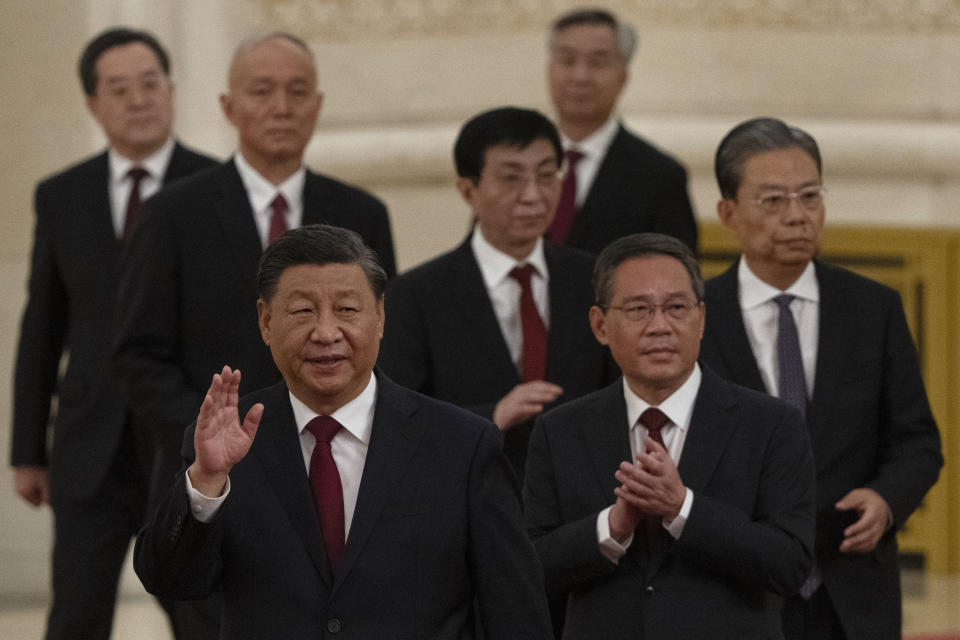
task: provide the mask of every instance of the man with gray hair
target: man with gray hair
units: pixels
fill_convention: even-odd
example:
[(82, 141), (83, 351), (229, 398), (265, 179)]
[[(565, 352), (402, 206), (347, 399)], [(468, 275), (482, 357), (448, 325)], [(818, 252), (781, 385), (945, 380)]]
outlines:
[(774, 118), (757, 118), (743, 122), (730, 131), (717, 148), (715, 168), (721, 196), (717, 209), (720, 219), (738, 238), (742, 257), (728, 271), (707, 283), (705, 298), (710, 309), (701, 354), (702, 361), (736, 383), (777, 396), (805, 414), (817, 468), (817, 534), (814, 566), (798, 593), (787, 601), (783, 613), (784, 630), (789, 640), (899, 640), (901, 615), (896, 533), (936, 480), (943, 462), (938, 432), (927, 400), (917, 356), (897, 291), (817, 260), (825, 213), (821, 155), (811, 135)]
[(687, 191), (687, 172), (677, 161), (627, 130), (615, 114), (616, 103), (627, 81), (629, 63), (635, 48), (636, 36), (632, 27), (604, 9), (575, 9), (555, 19), (550, 32), (548, 73), (550, 94), (555, 107), (566, 158), (566, 173), (556, 217), (547, 235), (555, 243), (563, 243), (596, 254), (612, 240), (627, 234), (648, 231), (661, 232), (678, 238), (697, 251), (697, 227)]
[(694, 255), (681, 241), (662, 234), (634, 234), (617, 240), (601, 252), (594, 270), (595, 305), (589, 312), (595, 339), (609, 347), (624, 376), (609, 387), (566, 403), (538, 418), (530, 441), (524, 489), (526, 525), (543, 565), (548, 596), (569, 596), (563, 639), (650, 640), (688, 638), (781, 638), (779, 597), (795, 593), (811, 565), (814, 524), (814, 469), (807, 436), (798, 412), (778, 401), (726, 381), (697, 361), (704, 324), (703, 281)]

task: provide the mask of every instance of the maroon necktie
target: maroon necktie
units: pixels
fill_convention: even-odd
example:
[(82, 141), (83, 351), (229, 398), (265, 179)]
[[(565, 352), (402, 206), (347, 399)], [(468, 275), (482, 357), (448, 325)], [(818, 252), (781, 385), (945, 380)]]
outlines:
[(129, 243), (138, 221), (139, 210), (141, 205), (140, 186), (142, 180), (150, 175), (146, 170), (140, 167), (132, 167), (127, 174), (131, 181), (131, 188), (128, 199), (125, 214), (122, 235), (122, 239), (124, 243)]
[(310, 461), (310, 483), (331, 569), (336, 574), (343, 555), (345, 544), (345, 520), (342, 487), (339, 472), (332, 454), (330, 442), (341, 428), (340, 424), (330, 416), (318, 416), (310, 421), (306, 428), (314, 435), (316, 442)]
[(548, 232), (549, 239), (556, 244), (561, 244), (566, 241), (576, 210), (576, 165), (585, 156), (581, 152), (569, 149), (566, 153), (567, 167), (562, 186), (561, 195), (555, 216)]
[(288, 205), (286, 200), (282, 194), (279, 192), (270, 204), (272, 212), (268, 237), (268, 244), (272, 244), (277, 239), (284, 234), (287, 230), (286, 214), (288, 210)]
[[(641, 423), (647, 429), (649, 437), (665, 448), (666, 448), (662, 437), (662, 429), (669, 420), (665, 414), (660, 410), (651, 406), (643, 412), (639, 419)], [(649, 515), (644, 518), (645, 528), (648, 540), (655, 540), (661, 536), (663, 532), (662, 521), (662, 516)]]
[(516, 267), (508, 274), (520, 284), (521, 290), (519, 302), (522, 330), (522, 377), (524, 382), (545, 379), (546, 371), (547, 347), (547, 329), (537, 309), (532, 292), (531, 281), (531, 276), (534, 270), (531, 264), (527, 264), (520, 267)]

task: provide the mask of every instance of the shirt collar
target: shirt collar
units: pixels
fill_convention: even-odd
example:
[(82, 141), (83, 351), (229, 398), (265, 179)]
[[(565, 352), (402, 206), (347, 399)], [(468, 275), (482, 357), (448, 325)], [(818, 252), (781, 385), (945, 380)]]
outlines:
[[(364, 443), (369, 445), (376, 399), (377, 382), (375, 373), (371, 373), (369, 382), (362, 392), (355, 398), (335, 411), (331, 416), (356, 438)], [(289, 396), (293, 411), (298, 433), (302, 433), (310, 421), (319, 415), (294, 395), (291, 390)]]
[(747, 264), (746, 260), (741, 257), (738, 267), (738, 273), (739, 295), (741, 307), (745, 310), (757, 307), (768, 302), (779, 295), (786, 293), (801, 299), (819, 303), (819, 288), (813, 261), (809, 262), (800, 277), (786, 290), (782, 291), (763, 281), (753, 273)]
[(538, 238), (534, 247), (524, 260), (519, 261), (497, 249), (485, 239), (478, 224), (471, 237), (471, 247), (479, 267), (487, 289), (491, 289), (500, 285), (509, 275), (513, 268), (527, 264), (532, 265), (540, 277), (548, 282), (548, 273), (545, 258), (542, 238)]
[(561, 132), (561, 141), (565, 150), (575, 149), (590, 158), (596, 158), (604, 155), (606, 151), (616, 134), (619, 128), (619, 121), (615, 115), (611, 115), (606, 123), (587, 137), (579, 142), (574, 141)]
[(159, 181), (162, 179), (171, 158), (175, 144), (174, 139), (171, 137), (155, 152), (140, 162), (136, 162), (123, 156), (113, 148), (108, 149), (108, 163), (110, 174), (110, 178), (113, 183), (121, 183), (126, 180), (129, 170), (135, 166), (141, 167), (149, 173), (150, 177)]
[[(675, 426), (686, 432), (689, 427), (691, 416), (702, 378), (702, 373), (698, 363), (695, 363), (694, 369), (684, 383), (666, 399), (657, 406)], [(623, 378), (623, 391), (627, 410), (628, 428), (633, 428), (644, 411), (652, 406), (633, 392), (630, 388), (625, 378)]]
[(302, 201), (306, 171), (303, 165), (293, 174), (279, 185), (275, 185), (265, 178), (245, 160), (242, 153), (238, 151), (233, 157), (239, 174), (249, 198), (251, 206), (254, 212), (261, 212), (268, 208), (276, 196), (278, 192), (282, 194), (290, 207), (296, 206)]

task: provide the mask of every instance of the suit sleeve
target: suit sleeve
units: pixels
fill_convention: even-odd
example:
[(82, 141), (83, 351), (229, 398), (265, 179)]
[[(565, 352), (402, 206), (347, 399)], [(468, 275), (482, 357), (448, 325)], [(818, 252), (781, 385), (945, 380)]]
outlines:
[(876, 476), (868, 485), (883, 497), (891, 508), (896, 526), (901, 527), (909, 516), (918, 506), (926, 493), (936, 481), (943, 463), (939, 433), (929, 406), (916, 352), (898, 294), (893, 293), (887, 316), (886, 340), (883, 361), (883, 371), (880, 419), (880, 457)]
[(488, 639), (538, 638), (545, 640), (553, 637), (544, 590), (542, 576), (535, 552), (523, 530), (519, 492), (508, 463), (501, 452), (500, 440), (492, 426), (484, 429), (471, 463), (468, 498), (471, 565), (478, 602), (480, 619)]
[(221, 573), (222, 563), (219, 551), (222, 540), (222, 507), (209, 523), (202, 523), (191, 515), (184, 477), (185, 472), (181, 472), (148, 523), (138, 534), (134, 551), (134, 568), (147, 591), (160, 598), (184, 600), (198, 600), (207, 597), (217, 586)]
[(800, 413), (784, 408), (772, 416), (758, 416), (758, 420), (772, 420), (776, 425), (769, 436), (762, 457), (754, 462), (762, 465), (752, 513), (724, 501), (722, 497), (695, 491), (692, 509), (675, 550), (712, 571), (732, 577), (751, 589), (767, 589), (782, 596), (797, 593), (812, 566), (815, 529), (815, 472), (807, 433)]
[(523, 500), (527, 532), (534, 544), (542, 566), (548, 595), (551, 599), (562, 596), (578, 585), (613, 574), (618, 568), (600, 552), (595, 525), (600, 509), (566, 522), (562, 512), (556, 479), (557, 471), (551, 450), (551, 442), (547, 435), (547, 420), (538, 416), (530, 439), (525, 470)]
[(203, 397), (190, 387), (178, 362), (179, 338), (179, 324), (182, 313), (179, 295), (178, 241), (169, 209), (158, 207), (155, 198), (144, 203), (140, 222), (129, 250), (124, 256), (118, 294), (117, 317), (118, 332), (115, 343), (114, 364), (121, 386), (134, 413), (170, 448), (176, 450), (183, 436), (183, 429), (194, 420)]
[(50, 201), (49, 189), (42, 185), (37, 188), (35, 196), (36, 224), (28, 289), (28, 301), (22, 317), (14, 377), (14, 399), (11, 462), (13, 466), (27, 465), (47, 466), (47, 428), (50, 416), (51, 397), (55, 390), (60, 360), (66, 343), (66, 333), (69, 320), (69, 300), (57, 262), (55, 249), (54, 206)]
[(695, 217), (688, 193), (686, 170), (678, 164), (671, 163), (660, 177), (661, 181), (658, 200), (650, 209), (656, 213), (650, 231), (658, 232), (678, 238), (690, 247), (696, 255), (698, 251), (698, 230)]

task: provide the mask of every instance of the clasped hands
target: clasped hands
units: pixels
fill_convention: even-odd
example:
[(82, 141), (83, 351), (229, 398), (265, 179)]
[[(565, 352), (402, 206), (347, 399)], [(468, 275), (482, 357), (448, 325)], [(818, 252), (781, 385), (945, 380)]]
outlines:
[(255, 436), (264, 408), (259, 402), (251, 407), (241, 423), (238, 410), (238, 392), (242, 373), (225, 365), (220, 373), (214, 374), (211, 384), (202, 404), (197, 420), (194, 438), (195, 460), (188, 470), (191, 483), (196, 490), (207, 497), (217, 497), (222, 494), (229, 472), (248, 452)]
[(610, 536), (621, 543), (628, 539), (646, 516), (659, 516), (669, 523), (679, 514), (686, 495), (686, 489), (681, 479), (675, 463), (662, 445), (647, 436), (644, 441), (644, 451), (636, 455), (634, 462), (622, 461), (614, 476), (622, 484), (615, 489), (616, 501), (609, 513)]

